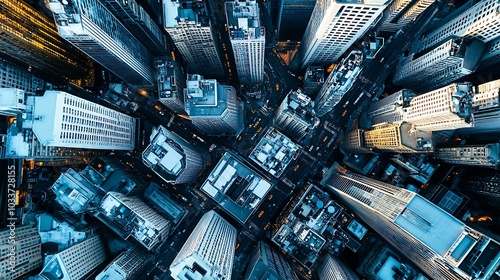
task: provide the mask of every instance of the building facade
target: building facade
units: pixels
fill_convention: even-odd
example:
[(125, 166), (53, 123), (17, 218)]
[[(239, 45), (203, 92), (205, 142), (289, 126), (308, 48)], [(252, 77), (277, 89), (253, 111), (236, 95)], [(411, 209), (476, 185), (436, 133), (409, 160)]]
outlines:
[(96, 276), (95, 280), (124, 280), (131, 279), (134, 274), (144, 265), (148, 258), (147, 252), (142, 249), (138, 247), (134, 247), (124, 252), (123, 252), (117, 257), (100, 273)]
[[(16, 225), (13, 237), (11, 234), (11, 228), (9, 227), (0, 231), (0, 279), (16, 279), (42, 266), (41, 238), (38, 233), (38, 228), (33, 225)], [(11, 259), (12, 256), (14, 260)]]
[(321, 183), (338, 197), (361, 219), (370, 226), (388, 242), (414, 263), (429, 276), (434, 279), (490, 279), (500, 266), (500, 244), (489, 237), (467, 226), (457, 219), (419, 195), (406, 189), (396, 187), (364, 176), (351, 173), (341, 167), (333, 166), (328, 172)]
[(400, 122), (404, 120), (404, 115), (410, 105), (412, 100), (417, 94), (409, 90), (403, 89), (371, 104), (367, 110), (367, 114), (370, 119), (372, 125), (376, 125), (393, 123)]
[(393, 80), (394, 84), (420, 92), (426, 92), (443, 86), (459, 79), (474, 72), (480, 63), (487, 45), (478, 39), (472, 38), (464, 38), (454, 37), (428, 51), (424, 51), (420, 53), (413, 53), (401, 63), (400, 67), (396, 71)]
[(385, 13), (384, 21), (380, 27), (380, 31), (391, 32), (396, 32), (405, 27), (409, 23), (415, 19), (428, 7), (436, 1), (434, 0), (419, 0), (415, 1), (407, 0), (395, 0), (389, 7)]
[(339, 260), (329, 254), (327, 254), (324, 259), (322, 263), (318, 269), (319, 280), (341, 280), (345, 279), (354, 280), (358, 280), (359, 278), (352, 270)]
[(325, 71), (323, 67), (321, 66), (310, 66), (306, 69), (304, 77), (304, 84), (303, 89), (304, 93), (308, 94), (313, 96), (319, 92), (323, 85), (325, 81)]
[(163, 1), (164, 23), (164, 27), (171, 37), (175, 45), (178, 49), (187, 65), (187, 70), (192, 73), (199, 73), (213, 77), (222, 77), (224, 73), (223, 65), (218, 48), (217, 34), (210, 19), (210, 13), (205, 2), (190, 0), (182, 0), (180, 1), (170, 0)]
[(279, 7), (277, 25), (278, 39), (281, 41), (285, 41), (289, 40), (294, 41), (300, 41), (307, 28), (310, 19), (316, 3), (316, 0), (280, 0), (278, 4)]
[(311, 65), (326, 66), (336, 62), (353, 44), (356, 41), (365, 34), (372, 25), (380, 18), (381, 14), (386, 7), (389, 1), (381, 0), (370, 0), (353, 2), (321, 0), (317, 1), (297, 55), (300, 68), (304, 69)]
[(361, 72), (362, 71), (361, 64), (363, 61), (364, 57), (361, 51), (354, 50), (350, 53), (348, 57), (344, 58), (331, 72), (315, 99), (315, 108), (317, 116), (321, 117), (331, 111), (344, 95), (352, 86), (354, 82)]
[(78, 280), (82, 279), (91, 272), (107, 258), (103, 241), (98, 235), (94, 235), (77, 244), (70, 247), (54, 255), (46, 257), (45, 265), (39, 275), (44, 279), (48, 280), (57, 279), (67, 279)]
[(299, 90), (295, 91), (292, 90), (285, 98), (278, 109), (274, 119), (274, 124), (287, 135), (297, 141), (302, 140), (313, 128), (316, 122), (314, 107), (314, 102), (308, 96), (303, 93)]
[(104, 197), (96, 211), (95, 216), (124, 239), (128, 239), (131, 235), (139, 243), (148, 250), (152, 250), (164, 241), (168, 235), (171, 227), (171, 222), (166, 219), (143, 201), (137, 197), (128, 197), (120, 193), (114, 192), (108, 192)]
[(169, 131), (164, 126), (157, 126), (151, 135), (151, 141), (147, 148), (143, 151), (142, 156), (143, 163), (167, 182), (175, 184), (182, 184), (193, 183), (205, 168), (207, 163), (205, 156), (196, 148), (184, 139)]
[(0, 3), (0, 10), (3, 16), (0, 23), (0, 27), (3, 31), (2, 38), (0, 41), (0, 52), (6, 55), (16, 59), (27, 65), (26, 69), (32, 66), (41, 74), (74, 80), (82, 79), (86, 79), (93, 66), (89, 58), (74, 47), (67, 44), (65, 40), (58, 35), (56, 27), (53, 22), (40, 12), (22, 0), (2, 0)]
[(185, 94), (185, 109), (191, 119), (194, 126), (201, 130), (206, 134), (210, 136), (236, 136), (244, 129), (244, 115), (243, 104), (237, 99), (235, 89), (231, 86), (222, 85), (213, 79), (206, 79), (202, 76), (197, 74), (189, 74), (186, 82), (187, 86)]
[(229, 36), (235, 58), (236, 67), (239, 79), (241, 84), (251, 84), (262, 83), (264, 78), (264, 62), (265, 40), (265, 28), (260, 23), (260, 17), (258, 3), (254, 0), (246, 0), (245, 2), (239, 1), (233, 1), (225, 2), (226, 16)]
[(45, 85), (45, 81), (41, 78), (37, 77), (30, 72), (18, 65), (5, 61), (0, 61), (0, 88), (13, 88), (29, 92), (35, 92), (38, 90), (44, 89)]
[(66, 40), (92, 58), (121, 79), (126, 83), (137, 86), (147, 86), (151, 87), (154, 83), (153, 74), (153, 58), (151, 54), (133, 34), (106, 8), (104, 4), (97, 0), (74, 0), (68, 1), (52, 0), (48, 0), (47, 5), (54, 15), (55, 21), (60, 35)]
[(246, 275), (244, 279), (247, 280), (275, 279), (276, 280), (292, 280), (297, 279), (291, 267), (282, 254), (281, 254), (262, 241), (260, 241), (257, 245), (254, 253), (249, 262)]
[(233, 264), (236, 244), (237, 231), (233, 226), (214, 211), (213, 210), (204, 214), (188, 238), (170, 266), (171, 275), (175, 280), (204, 279), (210, 280), (212, 279), (227, 280), (231, 279), (232, 268)]
[(409, 123), (403, 122), (404, 123), (389, 124), (377, 126), (370, 130), (364, 131), (362, 141), (362, 147), (370, 150), (375, 149), (388, 152), (411, 153), (415, 153), (432, 152), (433, 148), (432, 139), (432, 133), (423, 131), (416, 129)]
[(168, 54), (167, 40), (162, 31), (138, 1), (134, 0), (121, 1), (117, 0), (104, 0), (102, 2), (107, 9), (123, 24), (125, 28), (129, 31), (155, 56), (159, 56)]
[(186, 86), (186, 73), (184, 68), (176, 61), (171, 57), (159, 57), (154, 59), (158, 75), (157, 84), (158, 82), (158, 100), (170, 109), (177, 113), (186, 114), (184, 103), (184, 90)]
[(440, 148), (436, 149), (433, 155), (435, 158), (447, 163), (452, 164), (457, 164), (493, 168), (500, 169), (500, 146), (499, 142), (494, 144), (478, 145), (471, 146), (453, 147)]

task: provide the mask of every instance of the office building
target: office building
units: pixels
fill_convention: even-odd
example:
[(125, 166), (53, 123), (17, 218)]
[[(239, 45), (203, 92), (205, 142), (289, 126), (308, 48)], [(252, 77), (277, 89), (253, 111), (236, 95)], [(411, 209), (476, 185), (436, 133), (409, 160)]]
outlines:
[(43, 96), (27, 96), (25, 113), (10, 125), (5, 146), (6, 148), (4, 158), (18, 158), (33, 159), (37, 161), (52, 162), (102, 155), (107, 150), (130, 150), (134, 149), (136, 133), (136, 119), (108, 108), (64, 92), (56, 91), (46, 91)]
[(499, 62), (500, 64), (500, 37), (496, 38), (498, 39), (491, 40), (488, 44), (486, 48), (486, 50), (480, 63), (478, 67), (478, 71), (482, 70), (487, 69), (492, 66), (498, 65)]
[(107, 258), (103, 241), (98, 235), (94, 235), (81, 242), (51, 256), (46, 257), (45, 265), (39, 275), (44, 279), (48, 280), (57, 279), (65, 279), (78, 280), (83, 279), (98, 266), (106, 260)]
[(286, 169), (290, 162), (298, 157), (301, 147), (293, 142), (287, 137), (275, 129), (270, 128), (252, 151), (249, 156), (257, 165), (276, 178), (280, 177)]
[(220, 56), (216, 31), (210, 18), (211, 16), (210, 12), (207, 8), (206, 3), (202, 1), (186, 0), (166, 0), (163, 1), (164, 23), (164, 27), (169, 34), (178, 50), (181, 54), (187, 66), (188, 71), (212, 77), (222, 77), (224, 74), (223, 64)]
[(262, 83), (264, 78), (264, 62), (265, 40), (265, 28), (260, 25), (260, 18), (258, 5), (255, 0), (248, 0), (244, 1), (231, 1), (225, 2), (225, 7), (229, 36), (235, 59), (236, 67), (238, 74), (239, 80), (241, 84), (251, 84)]
[(323, 85), (325, 81), (325, 72), (323, 67), (321, 66), (309, 66), (306, 70), (304, 77), (304, 84), (303, 89), (304, 93), (309, 95), (313, 95), (313, 96), (319, 92)]
[(393, 80), (394, 84), (414, 90), (418, 92), (426, 92), (443, 86), (459, 79), (474, 72), (481, 61), (486, 45), (478, 39), (454, 37), (436, 47), (424, 52), (410, 54), (409, 57), (402, 61), (395, 74)]
[(272, 248), (262, 240), (257, 245), (253, 254), (248, 264), (245, 280), (261, 280), (265, 279), (286, 280), (293, 280), (297, 279), (291, 267), (282, 254)]
[(144, 193), (145, 198), (162, 214), (176, 225), (179, 225), (183, 218), (187, 215), (188, 211), (172, 199), (170, 194), (164, 189), (160, 188), (160, 186), (153, 182), (152, 181)]
[(182, 138), (162, 126), (157, 126), (150, 136), (150, 143), (147, 148), (143, 151), (142, 156), (143, 163), (167, 182), (175, 184), (182, 184), (193, 183), (205, 168), (207, 162), (205, 157), (201, 151)]
[(132, 277), (146, 262), (148, 258), (147, 252), (139, 247), (134, 247), (124, 252), (123, 252), (117, 257), (100, 273), (96, 276), (95, 280), (123, 280), (132, 279)]
[(186, 73), (183, 67), (176, 61), (171, 58), (173, 57), (159, 57), (154, 59), (158, 75), (157, 84), (158, 82), (158, 100), (173, 111), (177, 113), (186, 114), (184, 102), (184, 90), (186, 86)]
[(10, 227), (2, 229), (0, 232), (0, 279), (16, 279), (42, 266), (41, 238), (38, 233), (38, 228), (34, 225), (16, 225), (13, 237), (11, 234), (12, 231)]
[(399, 251), (433, 279), (489, 279), (499, 270), (500, 260), (500, 243), (466, 225), (420, 195), (405, 189), (396, 187), (364, 176), (351, 173), (338, 166), (333, 166), (327, 173), (321, 183), (338, 197), (343, 202), (362, 220)]
[(432, 137), (432, 133), (415, 129), (410, 123), (402, 122), (404, 123), (389, 124), (378, 126), (364, 132), (362, 140), (362, 147), (372, 150), (374, 149), (387, 152), (410, 153), (432, 152), (433, 148)]
[(409, 23), (414, 20), (428, 7), (436, 1), (434, 0), (419, 0), (415, 1), (407, 0), (397, 0), (391, 3), (387, 11), (386, 9), (384, 20), (380, 27), (380, 31), (391, 32), (396, 32), (405, 27)]
[(500, 172), (491, 169), (475, 168), (469, 168), (462, 176), (463, 178), (461, 191), (465, 192), (478, 198), (495, 207), (500, 207)]
[(0, 88), (13, 88), (29, 92), (35, 92), (45, 88), (45, 81), (42, 79), (33, 75), (33, 73), (26, 71), (29, 70), (13, 63), (2, 60), (0, 62)]
[(318, 271), (319, 280), (341, 280), (345, 279), (354, 280), (358, 280), (359, 278), (353, 271), (338, 259), (334, 257), (329, 254), (327, 254), (324, 259), (321, 265), (319, 266)]
[(488, 0), (482, 1), (476, 0), (472, 0), (467, 2), (459, 8), (440, 21), (436, 23), (432, 30), (425, 35), (418, 43), (416, 52), (421, 52), (445, 41), (454, 36), (465, 38), (475, 38), (486, 43), (496, 38), (500, 32), (500, 15), (498, 11), (500, 7), (500, 3), (496, 0)]
[(142, 1), (130, 0), (125, 1), (115, 0), (104, 0), (102, 2), (107, 9), (123, 24), (125, 28), (133, 34), (151, 54), (158, 56), (165, 55), (169, 53), (166, 36), (164, 35), (162, 31), (155, 22), (149, 15), (140, 3), (144, 3)]
[(348, 57), (345, 58), (332, 70), (318, 94), (315, 100), (315, 109), (318, 117), (321, 117), (332, 110), (332, 109), (352, 86), (362, 70), (361, 65), (364, 58), (362, 52), (355, 50), (350, 53)]
[(101, 202), (94, 215), (106, 225), (118, 234), (122, 238), (127, 239), (131, 236), (135, 239), (148, 250), (152, 250), (164, 241), (168, 235), (171, 227), (171, 222), (166, 219), (143, 201), (136, 197), (127, 197), (121, 193), (113, 192), (108, 192)]
[(472, 104), (477, 109), (474, 113), (474, 126), (458, 130), (459, 132), (468, 134), (473, 133), (495, 132), (500, 130), (500, 80), (496, 80), (481, 84), (476, 87)]
[(67, 43), (64, 39), (59, 36), (55, 25), (51, 20), (23, 0), (0, 0), (0, 8), (3, 16), (0, 25), (1, 30), (3, 31), (0, 43), (0, 52), (26, 65), (26, 70), (31, 67), (35, 68), (38, 73), (60, 78), (64, 78), (75, 81), (81, 79), (87, 79), (90, 72), (93, 66), (91, 61), (86, 55)]
[(382, 0), (350, 1), (338, 1), (318, 0), (301, 43), (300, 48), (297, 54), (299, 64), (301, 69), (306, 69), (309, 65), (326, 66), (335, 62), (361, 37), (380, 19), (381, 14), (386, 7), (389, 1)]
[(499, 142), (494, 144), (478, 145), (471, 145), (456, 147), (437, 148), (434, 153), (433, 157), (449, 164), (458, 164), (472, 166), (484, 167), (500, 169), (500, 146)]
[(259, 174), (248, 167), (241, 158), (227, 151), (222, 157), (201, 187), (201, 191), (218, 203), (222, 209), (228, 213), (243, 225), (265, 199), (265, 197), (272, 187), (271, 183)]
[(0, 115), (14, 117), (21, 113), (25, 111), (26, 107), (25, 100), (26, 102), (25, 95), (25, 91), (15, 88), (0, 88)]
[(237, 99), (235, 89), (231, 86), (222, 85), (213, 79), (206, 79), (202, 76), (197, 74), (188, 74), (187, 83), (187, 88), (185, 94), (185, 109), (192, 121), (192, 124), (209, 136), (236, 136), (244, 129), (244, 113), (243, 104)]
[(273, 121), (276, 127), (277, 127), (287, 135), (297, 141), (301, 140), (313, 129), (316, 124), (316, 120), (313, 101), (299, 89), (296, 91), (291, 91), (285, 98), (278, 109)]
[(99, 0), (48, 0), (47, 5), (54, 15), (55, 22), (61, 36), (125, 82), (135, 86), (152, 86), (154, 82), (153, 75), (153, 58), (151, 54), (142, 44), (139, 40), (135, 38), (111, 12)]
[(278, 4), (279, 9), (278, 14), (277, 26), (278, 38), (281, 41), (285, 41), (289, 40), (294, 41), (300, 41), (305, 32), (314, 9), (316, 2), (315, 0), (280, 0)]
[(411, 103), (410, 102), (417, 94), (407, 89), (403, 89), (375, 102), (370, 105), (367, 111), (367, 115), (373, 125), (387, 124), (399, 122), (403, 121), (404, 115), (408, 109)]
[(231, 279), (236, 243), (237, 231), (232, 225), (214, 211), (212, 210), (204, 214), (188, 238), (170, 266), (171, 277), (177, 280), (199, 279), (216, 280), (214, 279), (225, 280)]

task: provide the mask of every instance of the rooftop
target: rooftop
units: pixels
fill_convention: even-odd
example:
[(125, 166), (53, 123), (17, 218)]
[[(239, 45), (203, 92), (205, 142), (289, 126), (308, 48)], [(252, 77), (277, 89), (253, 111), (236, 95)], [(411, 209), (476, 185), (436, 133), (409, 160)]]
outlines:
[(225, 86), (221, 85), (214, 79), (204, 79), (203, 76), (196, 74), (188, 74), (185, 96), (185, 101), (186, 111), (190, 117), (203, 116), (203, 117), (220, 116), (227, 108), (227, 99), (230, 92), (235, 89), (230, 86)]
[(160, 189), (160, 186), (152, 182), (149, 187), (145, 190), (144, 195), (159, 211), (166, 215), (166, 217), (173, 221), (174, 224), (178, 224), (184, 217), (187, 213), (187, 210), (182, 207), (170, 198), (170, 196), (167, 192)]
[(258, 5), (256, 1), (248, 0), (246, 1), (230, 1), (225, 3), (226, 7), (227, 23), (231, 41), (232, 40), (255, 39), (260, 39), (264, 40), (265, 36), (265, 28), (260, 26)]
[(306, 70), (304, 77), (304, 83), (312, 83), (310, 82), (317, 83), (323, 83), (325, 80), (325, 71), (323, 67), (321, 66), (309, 66)]
[(209, 26), (209, 19), (207, 15), (206, 7), (203, 1), (185, 0), (166, 0), (163, 1), (164, 5), (164, 28), (170, 28), (177, 27), (179, 23), (186, 23), (195, 24), (201, 26)]
[(60, 176), (52, 186), (51, 189), (56, 195), (56, 201), (67, 210), (75, 214), (83, 213), (89, 207), (91, 203), (99, 204), (98, 189), (74, 170), (70, 168), (66, 172), (61, 174)]
[(287, 137), (275, 129), (269, 129), (263, 138), (259, 142), (249, 156), (249, 157), (261, 167), (272, 175), (278, 178), (282, 175), (286, 168), (293, 159), (296, 158), (301, 147), (293, 142)]
[(231, 154), (226, 152), (210, 174), (200, 189), (212, 198), (225, 210), (236, 218), (240, 223), (245, 223), (250, 216), (260, 204), (263, 198), (267, 193), (271, 189), (272, 185), (260, 175), (253, 171), (244, 164), (241, 159), (237, 158)]

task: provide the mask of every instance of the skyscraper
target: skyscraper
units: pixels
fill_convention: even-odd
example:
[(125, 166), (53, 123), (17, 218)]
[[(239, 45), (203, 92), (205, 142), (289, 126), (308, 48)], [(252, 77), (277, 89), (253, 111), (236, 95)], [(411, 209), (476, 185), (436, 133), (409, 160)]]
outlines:
[(144, 265), (148, 258), (147, 252), (139, 247), (134, 247), (124, 252), (123, 252), (117, 257), (100, 273), (96, 276), (95, 280), (125, 280), (129, 279)]
[(319, 280), (342, 280), (346, 279), (353, 280), (358, 280), (359, 278), (357, 276), (352, 270), (339, 260), (329, 254), (325, 254), (327, 255), (318, 269)]
[(354, 50), (335, 67), (329, 75), (315, 99), (315, 109), (318, 116), (320, 117), (331, 111), (333, 107), (337, 104), (344, 95), (352, 86), (354, 82), (361, 72), (362, 70), (361, 65), (364, 59), (362, 51)]
[(236, 243), (237, 231), (233, 226), (214, 211), (213, 210), (204, 214), (186, 241), (170, 266), (171, 276), (176, 280), (199, 279), (205, 279), (209, 280), (213, 279), (226, 280), (231, 279), (232, 269)]
[(206, 166), (206, 160), (201, 152), (184, 139), (166, 129), (162, 126), (157, 126), (151, 135), (151, 141), (149, 145), (142, 154), (143, 163), (167, 182), (175, 184), (180, 184), (193, 183)]
[(389, 2), (385, 0), (347, 1), (318, 0), (315, 7), (300, 46), (299, 52), (297, 54), (299, 61), (300, 68), (304, 69), (311, 65), (326, 66), (337, 61), (352, 44), (367, 32), (370, 27), (374, 24)]
[(500, 172), (491, 169), (477, 168), (471, 168), (466, 170), (462, 177), (463, 179), (461, 191), (475, 196), (496, 207), (500, 207)]
[(265, 31), (264, 27), (260, 25), (260, 18), (258, 5), (255, 0), (246, 0), (245, 2), (239, 1), (233, 1), (225, 2), (225, 6), (228, 30), (231, 44), (234, 52), (236, 67), (239, 77), (240, 83), (245, 84), (259, 83), (263, 82), (264, 76), (264, 62), (265, 40)]
[(0, 22), (0, 27), (3, 31), (0, 42), (0, 52), (30, 66), (37, 68), (40, 73), (44, 73), (73, 80), (82, 79), (87, 77), (89, 72), (92, 68), (92, 64), (86, 55), (66, 43), (65, 40), (58, 36), (56, 27), (53, 22), (41, 13), (22, 0), (0, 0), (0, 11), (3, 16)]
[(222, 66), (222, 61), (217, 47), (218, 41), (216, 38), (217, 34), (210, 19), (210, 14), (204, 1), (184, 0), (177, 1), (175, 0), (163, 0), (164, 20), (164, 27), (170, 35), (175, 45), (178, 49), (187, 65), (188, 71), (192, 73), (199, 73), (208, 76), (212, 76), (220, 77), (224, 75), (224, 70)]
[(121, 0), (103, 0), (102, 2), (107, 9), (123, 24), (125, 28), (133, 34), (153, 55), (158, 56), (168, 54), (167, 40), (162, 31), (154, 21), (148, 14), (139, 2), (135, 0), (119, 1)]
[(455, 147), (450, 147), (440, 148), (436, 149), (433, 155), (435, 158), (450, 164), (458, 164), (483, 167), (494, 168), (500, 169), (500, 146), (499, 142), (494, 144), (478, 145), (471, 145)]
[(274, 124), (287, 135), (298, 141), (302, 140), (314, 127), (316, 120), (314, 109), (314, 102), (300, 90), (294, 91), (292, 90), (285, 98), (278, 109), (274, 119)]
[(38, 233), (38, 228), (33, 225), (18, 225), (14, 229), (13, 236), (11, 228), (6, 228), (0, 231), (0, 252), (2, 252), (0, 256), (0, 279), (15, 279), (27, 273), (40, 267), (42, 264), (41, 239)]
[(486, 50), (480, 63), (478, 67), (478, 71), (483, 70), (494, 65), (498, 65), (500, 61), (500, 37), (490, 41), (488, 44)]
[(14, 117), (18, 114), (24, 112), (26, 108), (25, 100), (25, 91), (15, 88), (0, 88), (0, 115), (6, 116), (10, 116)]
[(405, 153), (431, 152), (433, 148), (432, 139), (432, 133), (427, 132), (416, 129), (409, 123), (403, 122), (404, 123), (389, 124), (377, 126), (370, 130), (364, 132), (362, 142), (364, 148), (372, 149), (375, 148), (382, 151)]
[(293, 271), (283, 255), (276, 251), (263, 241), (259, 241), (254, 252), (249, 262), (246, 275), (244, 279), (247, 280), (261, 280), (265, 279), (286, 280), (292, 280), (297, 279)]
[(410, 105), (412, 100), (417, 94), (409, 90), (403, 89), (371, 104), (367, 111), (367, 115), (373, 125), (398, 122), (403, 120), (405, 112)]
[(489, 237), (467, 226), (460, 221), (416, 193), (400, 188), (363, 176), (355, 174), (334, 166), (328, 172), (321, 183), (340, 198), (359, 217), (369, 225), (387, 241), (421, 269), (429, 276), (434, 279), (490, 279), (500, 266), (500, 244)]
[(55, 21), (61, 36), (96, 61), (120, 78), (126, 83), (138, 86), (152, 86), (154, 82), (153, 75), (153, 57), (140, 41), (133, 36), (123, 25), (102, 3), (97, 0), (48, 0), (47, 5), (54, 14)]
[(160, 102), (164, 104), (170, 109), (178, 113), (185, 114), (184, 97), (184, 90), (186, 86), (186, 73), (184, 68), (176, 61), (171, 58), (173, 57), (159, 57), (155, 59), (155, 65), (158, 72), (158, 98)]
[(222, 85), (213, 79), (204, 79), (203, 76), (196, 74), (188, 74), (187, 83), (187, 88), (185, 94), (185, 105), (186, 111), (190, 117), (194, 126), (201, 130), (208, 135), (213, 136), (234, 136), (239, 134), (244, 128), (244, 113), (243, 106), (237, 98), (235, 89), (231, 86)]
[(99, 265), (106, 260), (107, 257), (102, 239), (98, 235), (94, 235), (81, 242), (53, 255), (46, 257), (45, 265), (39, 275), (44, 279), (50, 280), (55, 279), (67, 279), (78, 280), (82, 279)]
[(0, 88), (13, 88), (29, 92), (35, 92), (40, 89), (44, 89), (45, 85), (45, 81), (41, 78), (37, 77), (32, 73), (18, 65), (5, 61), (0, 61)]
[(418, 16), (428, 7), (436, 1), (434, 0), (419, 0), (415, 1), (409, 0), (397, 0), (392, 2), (387, 10), (385, 16), (384, 21), (380, 27), (380, 31), (392, 32), (396, 32), (404, 27)]
[(289, 40), (294, 41), (300, 41), (302, 37), (305, 32), (315, 6), (317, 0), (280, 0), (278, 6), (279, 4), (278, 18), (277, 23), (278, 37), (280, 41), (285, 41)]
[(314, 95), (318, 93), (322, 87), (325, 81), (325, 71), (323, 67), (321, 66), (310, 66), (305, 70), (303, 91), (307, 94), (312, 95)]
[(412, 53), (409, 57), (402, 61), (400, 67), (397, 69), (393, 79), (394, 83), (400, 86), (409, 88), (418, 92), (424, 92), (438, 88), (474, 72), (481, 61), (486, 45), (478, 39), (453, 37), (436, 47), (429, 50), (418, 53)]
[(136, 119), (121, 113), (65, 92), (57, 91), (46, 91), (43, 96), (27, 96), (25, 118), (18, 119), (10, 126), (7, 139), (5, 158), (26, 158), (44, 161), (98, 155), (100, 150), (133, 150), (136, 134)]
[(166, 219), (143, 201), (137, 197), (128, 197), (120, 193), (114, 192), (108, 192), (104, 197), (96, 211), (95, 216), (124, 239), (128, 239), (131, 235), (138, 242), (148, 250), (152, 250), (158, 245), (162, 243), (168, 235), (171, 227), (171, 222)]

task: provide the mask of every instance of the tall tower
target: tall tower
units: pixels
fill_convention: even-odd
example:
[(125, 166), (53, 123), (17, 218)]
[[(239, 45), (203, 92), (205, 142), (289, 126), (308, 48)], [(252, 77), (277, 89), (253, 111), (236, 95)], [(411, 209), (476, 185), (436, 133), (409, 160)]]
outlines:
[(257, 245), (254, 253), (249, 262), (246, 275), (244, 279), (247, 280), (273, 279), (278, 280), (292, 280), (297, 279), (293, 271), (283, 255), (278, 252), (263, 241), (260, 241)]
[(240, 83), (245, 84), (263, 83), (264, 73), (265, 30), (260, 24), (260, 18), (258, 5), (255, 0), (246, 0), (245, 2), (237, 1), (225, 2), (226, 15), (229, 35), (235, 58), (235, 61)]
[(0, 231), (0, 250), (2, 253), (0, 256), (0, 279), (15, 279), (27, 273), (40, 267), (42, 264), (41, 239), (38, 233), (38, 228), (33, 225), (25, 225), (21, 226), (16, 226), (13, 230), (10, 228), (6, 228)]
[(322, 263), (318, 269), (319, 280), (340, 280), (345, 279), (354, 280), (358, 280), (359, 278), (353, 271), (339, 260), (328, 253)]
[(96, 276), (95, 280), (125, 280), (129, 279), (147, 262), (148, 256), (147, 252), (139, 247), (134, 247), (124, 252), (123, 252), (117, 257), (100, 273)]
[(432, 139), (432, 133), (418, 130), (408, 123), (404, 122), (402, 123), (388, 124), (374, 127), (372, 130), (365, 131), (363, 135), (363, 147), (366, 148), (371, 149), (375, 148), (382, 151), (405, 153), (414, 153), (431, 152), (433, 148)]
[(409, 88), (418, 92), (423, 92), (432, 90), (450, 83), (475, 71), (481, 61), (486, 45), (478, 39), (472, 38), (464, 38), (453, 37), (435, 48), (419, 53), (412, 53), (409, 57), (402, 61), (394, 76), (393, 82), (400, 86)]
[(152, 86), (154, 82), (153, 75), (153, 57), (137, 38), (136, 39), (104, 5), (97, 0), (48, 0), (47, 5), (54, 14), (55, 21), (61, 36), (82, 51), (127, 83), (136, 86)]
[(278, 37), (280, 41), (285, 41), (289, 40), (296, 41), (300, 41), (307, 28), (310, 19), (316, 3), (316, 0), (279, 0), (278, 22), (277, 20)]
[(175, 258), (170, 267), (171, 276), (176, 280), (199, 279), (216, 280), (231, 279), (231, 276), (236, 244), (237, 231), (233, 226), (214, 211), (212, 209), (202, 217), (192, 232)]
[(277, 127), (286, 134), (297, 141), (302, 140), (314, 127), (316, 120), (314, 109), (314, 102), (299, 89), (296, 91), (292, 91), (287, 95), (278, 109), (274, 119), (274, 122)]
[(65, 92), (57, 91), (46, 91), (43, 96), (27, 96), (25, 118), (16, 120), (9, 128), (9, 141), (7, 141), (5, 158), (23, 158), (47, 161), (68, 158), (83, 157), (97, 155), (103, 150), (133, 150), (136, 134), (136, 119), (121, 113)]
[(419, 0), (415, 1), (409, 0), (395, 0), (389, 7), (386, 14), (383, 22), (380, 28), (381, 31), (392, 32), (396, 32), (404, 27), (418, 16), (428, 7), (436, 1), (434, 0)]
[(363, 176), (355, 174), (334, 166), (328, 172), (321, 184), (339, 197), (359, 217), (368, 224), (388, 242), (414, 263), (433, 279), (490, 279), (500, 266), (500, 243), (467, 226), (460, 221), (416, 193), (400, 188)]
[(399, 122), (404, 119), (404, 115), (407, 109), (410, 105), (412, 100), (417, 94), (409, 90), (403, 89), (371, 104), (366, 112), (368, 116), (371, 121), (372, 125), (377, 125), (381, 124)]
[(492, 205), (496, 207), (500, 207), (500, 172), (491, 169), (477, 168), (471, 169), (466, 170), (465, 174), (463, 174), (463, 188), (460, 189), (465, 192), (466, 192), (485, 200), (487, 203)]
[(18, 65), (4, 61), (0, 61), (0, 88), (12, 88), (29, 92), (35, 92), (40, 89), (44, 89), (45, 85), (45, 81), (41, 78), (37, 77), (30, 72)]
[(439, 148), (435, 150), (434, 155), (435, 158), (450, 164), (459, 164), (500, 169), (500, 146), (499, 142), (494, 144), (479, 145), (467, 146), (453, 147)]
[(69, 79), (79, 79), (87, 77), (88, 73), (92, 68), (92, 64), (86, 55), (75, 48), (69, 45), (57, 34), (57, 30), (55, 24), (43, 14), (32, 7), (23, 0), (0, 0), (0, 11), (2, 15), (2, 19), (0, 22), (0, 27), (3, 31), (0, 43), (0, 52), (18, 60), (25, 64), (35, 67), (41, 73)]
[(389, 1), (383, 0), (345, 1), (318, 0), (315, 7), (303, 38), (301, 44), (298, 54), (300, 68), (304, 69), (311, 65), (326, 66), (337, 61), (352, 45), (354, 42), (364, 35), (367, 30), (377, 21)]
[(221, 57), (217, 47), (218, 41), (216, 38), (217, 34), (210, 19), (210, 14), (204, 1), (184, 0), (163, 0), (164, 20), (164, 27), (170, 35), (175, 45), (180, 52), (187, 65), (188, 71), (192, 73), (199, 73), (208, 76), (222, 77), (224, 74)]
[(203, 76), (196, 74), (188, 74), (187, 83), (187, 88), (185, 94), (185, 105), (186, 111), (190, 117), (194, 126), (201, 130), (208, 135), (213, 136), (234, 136), (239, 134), (244, 128), (244, 113), (243, 106), (237, 98), (235, 89), (231, 86), (222, 85), (213, 79), (204, 79)]
[(155, 59), (155, 65), (159, 75), (157, 80), (158, 84), (158, 91), (159, 101), (169, 108), (177, 113), (186, 114), (184, 103), (184, 90), (186, 86), (186, 73), (184, 68), (176, 61), (171, 58), (173, 57), (159, 57)]
[(103, 241), (98, 235), (94, 235), (77, 244), (51, 256), (46, 257), (45, 265), (39, 275), (44, 279), (48, 280), (57, 279), (67, 279), (78, 280), (82, 279), (99, 265), (107, 259)]
[(119, 1), (121, 0), (102, 0), (104, 6), (123, 24), (125, 28), (133, 34), (153, 55), (158, 56), (168, 54), (167, 40), (162, 31), (141, 5), (135, 0)]
[(206, 164), (206, 160), (203, 154), (188, 142), (182, 138), (166, 129), (162, 126), (157, 126), (151, 135), (151, 141), (149, 145), (142, 154), (143, 163), (161, 177), (164, 181), (174, 184), (180, 184), (193, 183), (205, 168)]

